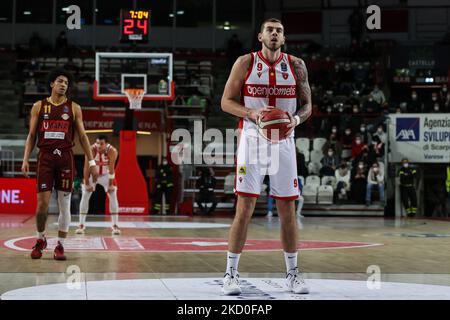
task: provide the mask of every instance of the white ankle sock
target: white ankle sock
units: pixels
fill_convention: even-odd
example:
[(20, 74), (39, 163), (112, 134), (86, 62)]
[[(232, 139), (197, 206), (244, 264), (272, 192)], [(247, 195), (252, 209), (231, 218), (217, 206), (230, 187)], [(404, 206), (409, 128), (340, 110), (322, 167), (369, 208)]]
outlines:
[(297, 267), (297, 260), (298, 252), (291, 253), (285, 252), (284, 253), (285, 261), (286, 265), (287, 273), (293, 273)]
[(62, 245), (64, 246), (65, 238), (58, 237), (58, 240), (61, 244)]
[(37, 238), (43, 240), (45, 239), (45, 231), (43, 232), (37, 232)]
[(227, 252), (227, 264), (226, 273), (230, 274), (231, 276), (235, 276), (237, 272), (238, 265), (240, 256), (240, 254), (233, 253), (231, 252)]

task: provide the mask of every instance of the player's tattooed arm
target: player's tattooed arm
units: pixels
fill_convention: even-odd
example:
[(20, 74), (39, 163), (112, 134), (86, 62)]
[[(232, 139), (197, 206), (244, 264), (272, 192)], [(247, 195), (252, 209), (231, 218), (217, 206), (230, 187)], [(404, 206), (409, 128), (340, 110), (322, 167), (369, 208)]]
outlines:
[(312, 110), (312, 106), (311, 91), (310, 86), (308, 80), (308, 74), (306, 66), (303, 60), (296, 57), (292, 57), (292, 62), (295, 74), (297, 78), (297, 95), (300, 102), (300, 109), (297, 113), (300, 120), (299, 124), (304, 122), (311, 116)]

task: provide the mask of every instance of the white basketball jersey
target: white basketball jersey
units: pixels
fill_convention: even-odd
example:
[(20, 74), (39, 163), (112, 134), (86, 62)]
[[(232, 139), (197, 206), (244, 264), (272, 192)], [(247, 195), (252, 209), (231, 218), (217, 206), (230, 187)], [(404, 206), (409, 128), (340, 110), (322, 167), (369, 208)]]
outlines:
[[(251, 53), (252, 57), (249, 69), (244, 82), (241, 92), (241, 102), (245, 107), (253, 109), (259, 109), (268, 106), (272, 106), (286, 111), (291, 114), (295, 113), (297, 106), (297, 99), (296, 76), (294, 72), (289, 54), (281, 53), (279, 59), (272, 64), (265, 59), (261, 51)], [(247, 135), (257, 135), (257, 127), (254, 122), (244, 117), (239, 126), (244, 129)], [(295, 136), (293, 132), (291, 136)]]
[(112, 145), (108, 144), (107, 143), (106, 149), (104, 153), (100, 153), (97, 148), (95, 144), (93, 146), (93, 155), (97, 166), (99, 166), (99, 175), (109, 174), (109, 160), (108, 153)]

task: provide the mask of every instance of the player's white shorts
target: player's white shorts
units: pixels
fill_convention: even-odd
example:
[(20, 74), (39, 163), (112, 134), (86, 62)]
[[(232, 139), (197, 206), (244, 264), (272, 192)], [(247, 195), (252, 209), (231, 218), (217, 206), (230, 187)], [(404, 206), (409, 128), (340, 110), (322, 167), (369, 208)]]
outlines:
[[(109, 175), (107, 174), (101, 174), (103, 175), (99, 175), (97, 179), (97, 184), (100, 184), (104, 189), (105, 193), (108, 193), (109, 181)], [(92, 176), (90, 176), (89, 179), (89, 185), (94, 186), (94, 190), (95, 188), (95, 186), (92, 179)], [(86, 185), (82, 184), (82, 191), (85, 191), (85, 186)], [(117, 189), (117, 185), (115, 188)], [(114, 184), (115, 186), (115, 183)]]
[(278, 143), (271, 143), (261, 136), (246, 135), (244, 130), (242, 130), (237, 151), (237, 165), (236, 170), (235, 193), (238, 195), (259, 197), (265, 175), (269, 175), (270, 181), (270, 196), (276, 199), (287, 200), (294, 200), (298, 198), (299, 194), (295, 141), (293, 137), (283, 140)]

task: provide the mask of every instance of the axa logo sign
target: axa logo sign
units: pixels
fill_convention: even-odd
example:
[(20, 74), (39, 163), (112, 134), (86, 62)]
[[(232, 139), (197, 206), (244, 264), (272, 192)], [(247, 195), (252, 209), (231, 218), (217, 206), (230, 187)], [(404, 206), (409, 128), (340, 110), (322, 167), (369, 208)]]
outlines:
[(397, 118), (396, 127), (396, 141), (419, 141), (420, 135), (420, 118), (416, 117), (412, 118)]

